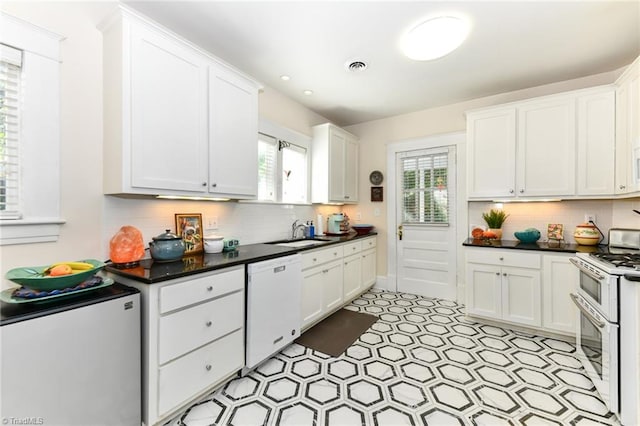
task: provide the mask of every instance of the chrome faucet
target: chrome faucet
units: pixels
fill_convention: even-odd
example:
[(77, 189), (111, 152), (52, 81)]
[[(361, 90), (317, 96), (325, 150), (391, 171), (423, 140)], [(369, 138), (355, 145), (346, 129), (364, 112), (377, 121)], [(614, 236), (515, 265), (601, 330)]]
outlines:
[(298, 220), (296, 219), (293, 223), (291, 228), (292, 230), (291, 239), (295, 239), (297, 238), (296, 235), (297, 234), (299, 229), (304, 229), (306, 225), (302, 223)]

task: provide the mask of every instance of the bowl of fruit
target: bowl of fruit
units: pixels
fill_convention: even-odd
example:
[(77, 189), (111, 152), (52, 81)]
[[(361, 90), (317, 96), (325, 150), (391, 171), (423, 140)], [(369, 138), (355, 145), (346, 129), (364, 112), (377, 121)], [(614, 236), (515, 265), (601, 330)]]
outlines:
[(53, 263), (52, 265), (16, 268), (9, 270), (5, 275), (7, 279), (31, 290), (44, 291), (53, 291), (75, 286), (92, 277), (104, 267), (105, 263), (92, 259), (78, 261)]

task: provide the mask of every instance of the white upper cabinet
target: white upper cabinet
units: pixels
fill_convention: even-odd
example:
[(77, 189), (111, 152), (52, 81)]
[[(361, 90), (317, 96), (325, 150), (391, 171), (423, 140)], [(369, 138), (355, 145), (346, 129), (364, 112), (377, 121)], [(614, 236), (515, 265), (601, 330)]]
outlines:
[(606, 86), (538, 98), (469, 112), (467, 116), (467, 170), (468, 198), (472, 200), (520, 198), (572, 198), (597, 195), (612, 195), (613, 143), (615, 132), (613, 125), (613, 88)]
[(516, 172), (517, 180), (516, 190), (518, 196), (534, 197), (547, 196), (570, 196), (575, 194), (575, 99), (571, 97), (561, 97), (528, 102), (518, 107), (518, 123)]
[(611, 88), (607, 88), (601, 93), (596, 93), (579, 97), (577, 105), (577, 164), (577, 195), (610, 195), (614, 193), (614, 170), (613, 166), (615, 155), (615, 91)]
[(616, 194), (625, 194), (640, 191), (640, 56), (625, 71), (616, 83), (616, 111), (615, 188)]
[(339, 127), (327, 123), (313, 127), (312, 158), (312, 203), (358, 203), (358, 158), (359, 146), (357, 138)]
[(258, 167), (257, 136), (258, 132), (258, 105), (257, 88), (254, 83), (223, 67), (212, 65), (209, 74), (209, 104), (210, 122), (209, 145), (209, 191), (223, 195), (228, 195), (234, 198), (253, 198), (257, 197)]
[(468, 174), (468, 184), (467, 189), (469, 198), (504, 197), (513, 197), (515, 193), (515, 169), (516, 153), (515, 149), (516, 131), (516, 107), (498, 108), (475, 113), (470, 113), (467, 117)]
[(222, 196), (233, 198), (253, 198), (257, 192), (257, 84), (218, 62), (215, 58), (126, 7), (120, 7), (117, 14), (103, 26), (104, 62), (104, 193), (111, 194)]

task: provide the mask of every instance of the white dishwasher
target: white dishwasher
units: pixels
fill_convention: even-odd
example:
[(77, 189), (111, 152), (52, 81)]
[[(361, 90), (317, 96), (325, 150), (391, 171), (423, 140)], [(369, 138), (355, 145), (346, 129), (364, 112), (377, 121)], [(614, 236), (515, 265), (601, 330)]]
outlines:
[(302, 283), (301, 258), (299, 254), (295, 254), (270, 260), (247, 264), (247, 312), (246, 335), (246, 365), (243, 373), (247, 372), (293, 341), (300, 335), (301, 316), (301, 287)]

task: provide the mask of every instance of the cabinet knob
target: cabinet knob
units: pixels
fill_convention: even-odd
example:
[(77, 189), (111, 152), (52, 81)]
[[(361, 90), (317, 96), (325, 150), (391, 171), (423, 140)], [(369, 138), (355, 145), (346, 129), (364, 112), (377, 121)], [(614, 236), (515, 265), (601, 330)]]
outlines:
[(346, 195), (344, 197), (345, 199), (349, 199), (351, 197)]
[(207, 327), (211, 327), (212, 325), (212, 321), (207, 321), (206, 324)]
[(515, 192), (514, 189), (510, 189), (509, 192), (509, 193), (513, 194)]
[(334, 256), (337, 256), (337, 252), (334, 252)]
[(620, 184), (619, 189), (623, 190), (627, 187), (625, 185), (621, 185)]
[(328, 269), (326, 269), (321, 272), (323, 273), (328, 273)]
[(506, 278), (507, 274), (508, 273), (503, 273), (503, 277), (504, 275)]
[(313, 258), (313, 262), (317, 262), (317, 258)]
[(212, 366), (209, 364), (208, 363), (205, 367), (206, 370), (209, 371), (211, 370)]
[(519, 191), (521, 194), (524, 193), (524, 189), (520, 189), (520, 191)]
[(498, 272), (496, 272), (495, 275), (498, 276), (501, 274)]
[(203, 182), (202, 184), (203, 188), (205, 186), (207, 186), (207, 182)]
[(208, 291), (212, 291), (213, 290), (213, 286), (209, 286), (205, 289)]
[(505, 259), (502, 257), (500, 257), (499, 260), (502, 261)]
[(211, 186), (215, 188), (216, 186), (217, 188), (217, 183), (212, 183)]

